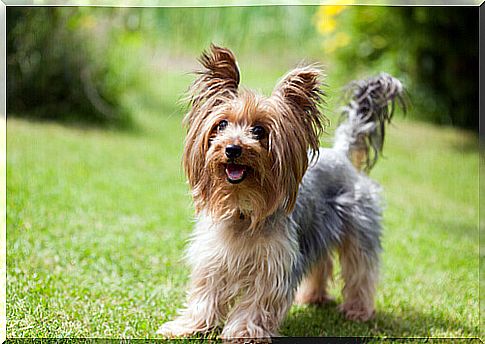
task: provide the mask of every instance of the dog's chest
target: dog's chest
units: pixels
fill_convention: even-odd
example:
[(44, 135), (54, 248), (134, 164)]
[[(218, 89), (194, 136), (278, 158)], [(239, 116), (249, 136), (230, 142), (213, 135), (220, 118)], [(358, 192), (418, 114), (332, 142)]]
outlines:
[(232, 278), (240, 282), (244, 280), (252, 281), (263, 278), (270, 279), (286, 279), (295, 263), (298, 252), (298, 244), (285, 228), (280, 228), (276, 226), (283, 226), (283, 223), (274, 224), (275, 227), (257, 233), (249, 234), (243, 230), (244, 224), (240, 222), (228, 221), (217, 223), (213, 223), (209, 217), (201, 217), (195, 228), (191, 242), (187, 252), (187, 258), (193, 269), (198, 269), (215, 274), (224, 274), (228, 279)]

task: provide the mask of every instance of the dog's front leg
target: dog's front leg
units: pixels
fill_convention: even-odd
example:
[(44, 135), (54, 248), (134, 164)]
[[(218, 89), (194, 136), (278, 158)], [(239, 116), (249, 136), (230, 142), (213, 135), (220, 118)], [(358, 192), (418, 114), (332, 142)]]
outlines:
[(257, 278), (256, 283), (244, 293), (241, 299), (230, 312), (227, 322), (221, 334), (221, 338), (228, 340), (232, 343), (241, 340), (245, 342), (249, 339), (254, 340), (250, 342), (270, 342), (270, 338), (277, 335), (278, 328), (281, 322), (284, 318), (293, 300), (293, 292), (286, 281), (282, 281), (276, 282), (269, 279), (262, 280)]
[(186, 308), (180, 311), (180, 315), (172, 321), (163, 324), (157, 332), (167, 338), (180, 337), (186, 337), (196, 333), (205, 333), (220, 325), (222, 319), (227, 312), (227, 304), (223, 279), (219, 279), (216, 275), (205, 273), (208, 271), (197, 271), (192, 273), (191, 289), (188, 295), (188, 300), (186, 304)]

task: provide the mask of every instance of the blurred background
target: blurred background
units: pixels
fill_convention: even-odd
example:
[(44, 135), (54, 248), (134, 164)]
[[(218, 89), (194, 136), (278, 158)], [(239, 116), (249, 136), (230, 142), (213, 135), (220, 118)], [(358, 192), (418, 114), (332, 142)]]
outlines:
[(275, 81), (290, 68), (303, 61), (323, 63), (328, 77), (329, 110), (333, 112), (342, 87), (352, 79), (384, 70), (402, 79), (409, 92), (412, 108), (408, 115), (413, 119), (477, 130), (478, 123), (478, 10), (470, 7), (385, 7), (360, 6), (267, 6), (263, 7), (189, 8), (7, 7), (7, 99), (8, 115), (84, 125), (138, 129), (167, 116), (184, 114), (178, 100), (192, 79), (189, 73), (197, 68), (196, 57), (212, 42), (231, 48), (238, 57), (244, 83), (270, 93)]

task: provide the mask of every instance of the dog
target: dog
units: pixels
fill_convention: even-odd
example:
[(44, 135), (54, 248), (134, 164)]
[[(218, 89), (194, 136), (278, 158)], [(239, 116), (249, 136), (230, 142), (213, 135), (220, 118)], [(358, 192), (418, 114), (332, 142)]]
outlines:
[(189, 90), (189, 110), (184, 119), (187, 132), (183, 157), (183, 164), (192, 193), (197, 219), (186, 256), (192, 270), (186, 306), (175, 320), (166, 323), (156, 332), (168, 338), (188, 336), (222, 327), (221, 339), (264, 341), (278, 335), (278, 328), (293, 302), (304, 304), (322, 304), (331, 299), (327, 292), (327, 284), (332, 275), (332, 251), (338, 251), (344, 284), (343, 303), (338, 307), (348, 320), (367, 321), (374, 316), (374, 299), (379, 271), (381, 224), (380, 186), (367, 176), (382, 150), (386, 123), (390, 122), (396, 100), (402, 105), (403, 86), (400, 81), (386, 74), (349, 84), (350, 102), (343, 110), (341, 123), (336, 130), (333, 148), (319, 148), (319, 137), (329, 123), (322, 111), (323, 98), (321, 69), (314, 65), (297, 67), (282, 78), (269, 98), (239, 87), (240, 73), (234, 54), (228, 49), (212, 44), (199, 60), (203, 67)]

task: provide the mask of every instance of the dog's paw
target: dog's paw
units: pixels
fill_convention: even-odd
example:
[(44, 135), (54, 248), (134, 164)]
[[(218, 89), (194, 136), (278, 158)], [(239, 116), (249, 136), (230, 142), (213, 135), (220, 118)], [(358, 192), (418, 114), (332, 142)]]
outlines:
[(176, 319), (163, 324), (156, 332), (157, 335), (161, 335), (165, 338), (186, 337), (194, 334), (200, 332), (204, 332), (204, 329), (199, 326), (196, 326), (192, 320), (182, 317)]
[(358, 302), (352, 303), (345, 303), (339, 306), (338, 309), (344, 315), (346, 319), (361, 322), (365, 322), (372, 319), (375, 314), (375, 310), (371, 307), (365, 306)]

